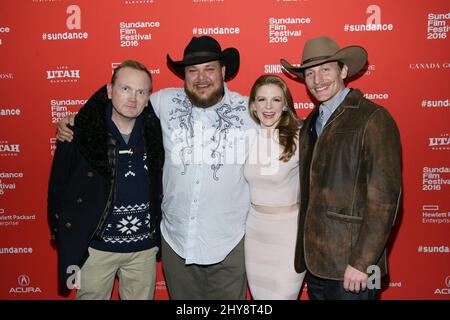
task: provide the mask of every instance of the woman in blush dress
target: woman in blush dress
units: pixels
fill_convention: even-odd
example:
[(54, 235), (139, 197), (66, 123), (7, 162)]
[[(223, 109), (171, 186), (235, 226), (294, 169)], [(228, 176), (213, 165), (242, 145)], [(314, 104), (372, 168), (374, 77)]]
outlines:
[(252, 88), (249, 99), (249, 111), (252, 117), (262, 127), (250, 151), (244, 170), (245, 177), (249, 183), (252, 203), (247, 220), (245, 242), (245, 260), (249, 286), (253, 299), (257, 300), (264, 299), (272, 300), (281, 299), (297, 300), (306, 272), (299, 274), (294, 270), (294, 256), (297, 232), (297, 221), (299, 209), (299, 154), (298, 146), (299, 123), (294, 109), (292, 96), (284, 80), (274, 75), (263, 75), (257, 79)]

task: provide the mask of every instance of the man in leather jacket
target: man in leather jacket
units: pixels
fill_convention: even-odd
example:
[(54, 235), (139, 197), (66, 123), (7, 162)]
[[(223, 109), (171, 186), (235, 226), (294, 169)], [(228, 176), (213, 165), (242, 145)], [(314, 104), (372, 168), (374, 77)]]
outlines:
[(303, 50), (301, 66), (295, 67), (282, 58), (281, 63), (286, 69), (304, 81), (310, 93), (319, 103), (306, 119), (301, 130), (299, 146), (300, 160), (301, 204), (295, 262), (297, 272), (308, 270), (307, 281), (309, 298), (314, 299), (378, 299), (380, 290), (380, 277), (387, 273), (386, 243), (396, 216), (401, 194), (401, 149), (399, 131), (393, 119), (386, 109), (366, 99), (359, 90), (347, 88), (344, 80), (357, 74), (367, 62), (367, 52), (361, 46), (350, 46), (341, 49), (335, 41), (327, 37), (320, 37), (307, 41)]

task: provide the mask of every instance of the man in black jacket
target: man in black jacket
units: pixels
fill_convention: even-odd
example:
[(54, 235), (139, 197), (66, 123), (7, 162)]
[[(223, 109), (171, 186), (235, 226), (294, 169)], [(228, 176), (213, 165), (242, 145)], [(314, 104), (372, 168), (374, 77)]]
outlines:
[(59, 278), (69, 289), (78, 288), (77, 299), (110, 299), (116, 275), (119, 279), (119, 294), (122, 299), (152, 299), (156, 280), (156, 256), (160, 245), (159, 224), (161, 213), (161, 171), (164, 157), (162, 143), (160, 124), (151, 107), (147, 107), (152, 86), (151, 75), (143, 64), (130, 60), (124, 62), (115, 69), (111, 83), (97, 91), (75, 117), (74, 143), (60, 142), (55, 153), (49, 182), (48, 205), (48, 216), (52, 235), (58, 250), (58, 268)]

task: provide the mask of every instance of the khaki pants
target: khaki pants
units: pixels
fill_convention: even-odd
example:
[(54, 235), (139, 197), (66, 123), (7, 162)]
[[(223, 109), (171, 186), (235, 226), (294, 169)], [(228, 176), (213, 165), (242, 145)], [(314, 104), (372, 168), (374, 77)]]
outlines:
[(194, 264), (186, 265), (185, 260), (176, 254), (162, 237), (162, 265), (170, 297), (174, 300), (245, 300), (247, 290), (246, 281), (247, 281), (245, 269), (244, 256), (244, 240), (242, 239), (238, 244), (228, 255), (222, 262), (211, 265), (198, 265)]
[(150, 249), (137, 252), (125, 253), (107, 252), (89, 248), (89, 256), (86, 262), (81, 269), (80, 287), (77, 292), (77, 299), (82, 300), (107, 300), (111, 298), (112, 291), (116, 275), (119, 277), (119, 294), (121, 299), (126, 300), (149, 300), (153, 299), (156, 279), (156, 255), (159, 249), (155, 247)]

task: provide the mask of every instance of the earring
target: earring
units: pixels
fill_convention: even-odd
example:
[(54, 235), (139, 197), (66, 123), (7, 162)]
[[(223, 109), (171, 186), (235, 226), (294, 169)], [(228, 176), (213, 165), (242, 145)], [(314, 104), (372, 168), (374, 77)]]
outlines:
[(284, 112), (288, 111), (288, 109), (285, 105), (282, 110)]

